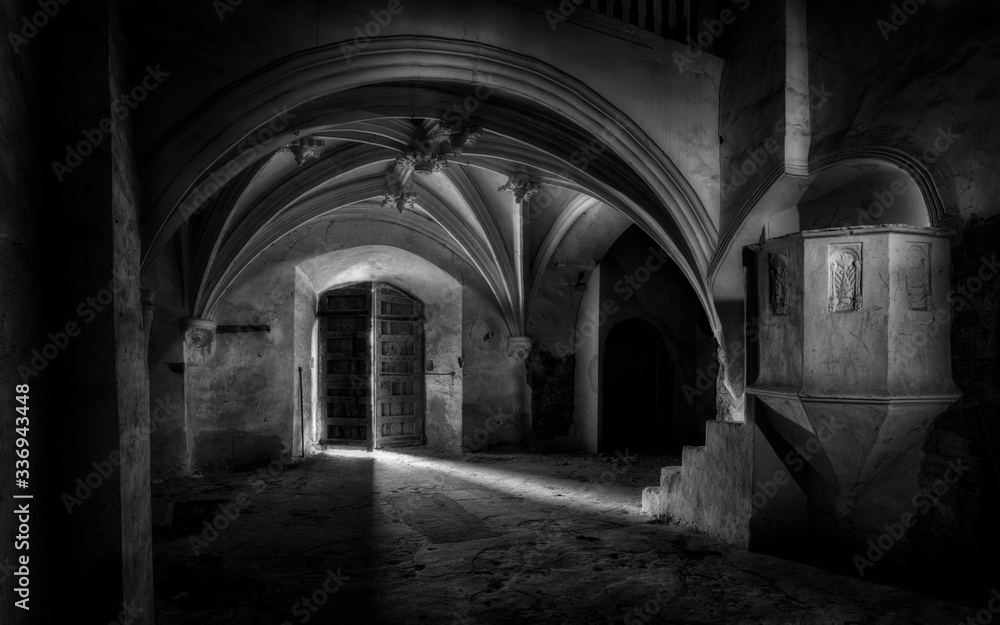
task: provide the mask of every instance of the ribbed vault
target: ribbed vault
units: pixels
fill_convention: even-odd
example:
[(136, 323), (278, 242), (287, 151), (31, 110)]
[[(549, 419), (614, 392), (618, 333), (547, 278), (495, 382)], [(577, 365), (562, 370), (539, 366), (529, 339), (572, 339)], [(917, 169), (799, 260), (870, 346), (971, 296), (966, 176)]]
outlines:
[[(295, 55), (267, 67), (216, 95), (155, 147), (144, 165), (143, 268), (177, 232), (186, 243), (187, 297), (193, 316), (209, 316), (222, 293), (263, 250), (297, 227), (325, 215), (351, 216), (363, 210), (369, 219), (392, 221), (439, 241), (476, 269), (489, 287), (512, 332), (523, 332), (533, 289), (561, 238), (586, 209), (603, 203), (627, 215), (665, 249), (691, 283), (714, 324), (715, 317), (704, 279), (718, 234), (703, 205), (669, 159), (639, 128), (579, 81), (533, 59), (499, 49), (450, 40), (401, 37), (375, 41), (348, 65), (336, 45)], [(425, 144), (428, 134), (449, 120), (477, 127), (479, 136), (459, 154), (448, 154), (448, 168), (411, 179), (417, 205), (401, 213), (374, 203), (386, 192), (386, 177), (400, 156)], [(496, 190), (513, 175), (523, 175), (542, 185), (521, 231), (513, 225), (517, 208), (512, 197)], [(199, 198), (219, 180), (226, 184), (202, 205)], [(304, 144), (316, 149), (307, 159), (293, 149)], [(520, 238), (526, 253), (513, 253)]]

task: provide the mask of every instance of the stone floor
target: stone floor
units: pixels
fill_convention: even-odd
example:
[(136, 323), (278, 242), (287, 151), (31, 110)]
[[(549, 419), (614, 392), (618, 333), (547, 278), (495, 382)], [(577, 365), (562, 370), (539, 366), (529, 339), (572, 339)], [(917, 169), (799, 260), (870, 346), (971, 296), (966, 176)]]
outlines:
[[(276, 467), (169, 480), (153, 486), (155, 500), (175, 502), (172, 527), (154, 531), (157, 624), (241, 625), (299, 623), (564, 624), (651, 623), (717, 625), (958, 624), (974, 611), (719, 544), (681, 528), (652, 521), (638, 512), (641, 486), (657, 483), (659, 466), (677, 459), (515, 454), (448, 455), (424, 452), (328, 452), (280, 470)], [(206, 530), (205, 522), (214, 522), (220, 531)]]

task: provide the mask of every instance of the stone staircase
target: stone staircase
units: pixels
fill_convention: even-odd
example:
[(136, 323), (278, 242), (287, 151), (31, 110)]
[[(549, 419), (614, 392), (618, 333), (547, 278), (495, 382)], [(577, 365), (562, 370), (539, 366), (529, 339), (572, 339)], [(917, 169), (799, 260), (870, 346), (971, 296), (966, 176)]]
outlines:
[(696, 527), (717, 539), (744, 547), (749, 543), (750, 497), (752, 486), (753, 440), (751, 424), (719, 421), (711, 421), (706, 424), (706, 444), (702, 446), (687, 446), (682, 451), (682, 465), (665, 467), (661, 470), (660, 485), (645, 488), (642, 494), (642, 512), (657, 517), (667, 517), (687, 526)]

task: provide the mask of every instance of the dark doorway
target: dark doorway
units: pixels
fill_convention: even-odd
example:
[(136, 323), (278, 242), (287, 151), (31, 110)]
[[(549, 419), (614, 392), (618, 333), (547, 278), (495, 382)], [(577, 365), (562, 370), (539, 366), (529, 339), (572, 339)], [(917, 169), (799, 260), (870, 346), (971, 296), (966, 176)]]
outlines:
[(655, 328), (643, 320), (634, 319), (621, 322), (611, 329), (605, 340), (602, 362), (602, 388), (600, 449), (606, 453), (621, 452), (652, 454), (668, 453), (671, 447), (671, 429), (670, 408), (673, 398), (673, 370), (665, 344)]

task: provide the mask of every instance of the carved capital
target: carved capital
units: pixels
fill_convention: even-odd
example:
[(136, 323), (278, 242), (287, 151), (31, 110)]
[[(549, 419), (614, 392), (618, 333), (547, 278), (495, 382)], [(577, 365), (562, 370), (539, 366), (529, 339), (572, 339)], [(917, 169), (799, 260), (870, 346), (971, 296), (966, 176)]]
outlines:
[(526, 336), (511, 336), (507, 338), (506, 351), (508, 356), (524, 362), (531, 351), (533, 344), (533, 338)]
[(184, 358), (186, 366), (200, 366), (209, 360), (214, 353), (215, 346), (216, 322), (208, 319), (187, 318), (181, 322), (184, 333)]

